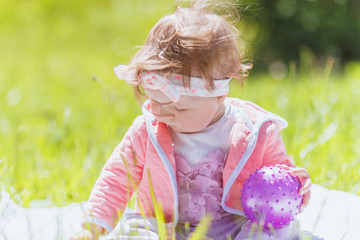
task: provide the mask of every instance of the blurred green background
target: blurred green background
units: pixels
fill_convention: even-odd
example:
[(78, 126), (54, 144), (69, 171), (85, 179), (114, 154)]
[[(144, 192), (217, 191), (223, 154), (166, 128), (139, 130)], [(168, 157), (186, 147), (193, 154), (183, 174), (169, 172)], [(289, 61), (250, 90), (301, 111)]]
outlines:
[(250, 29), (251, 35), (244, 31), (244, 38), (252, 47), (251, 53), (252, 59), (257, 66), (257, 70), (265, 71), (276, 61), (283, 61), (286, 66), (291, 61), (299, 67), (307, 58), (311, 57), (311, 64), (313, 68), (319, 68), (326, 63), (327, 59), (330, 57), (335, 59), (334, 69), (338, 71), (348, 62), (360, 59), (360, 0), (276, 0), (272, 1), (260, 0), (239, 0), (242, 5), (242, 18), (244, 22), (245, 30)]
[[(123, 82), (117, 80), (112, 69), (116, 65), (126, 63), (136, 51), (136, 47), (143, 44), (149, 30), (163, 15), (173, 11), (172, 0), (91, 0), (87, 1), (13, 0), (2, 0), (0, 7), (0, 188), (9, 192), (17, 202), (29, 207), (33, 199), (47, 199), (50, 205), (60, 205), (86, 200), (95, 181), (106, 160), (136, 116), (140, 113), (140, 108), (132, 94), (132, 89)], [(289, 153), (297, 164), (308, 168), (314, 182), (330, 188), (347, 191), (360, 195), (360, 108), (359, 17), (356, 12), (349, 15), (344, 9), (354, 10), (355, 1), (311, 1), (280, 0), (276, 1), (241, 1), (241, 15), (240, 32), (247, 48), (247, 58), (254, 63), (254, 70), (250, 75), (244, 88), (232, 81), (230, 96), (250, 100), (288, 120), (289, 126), (282, 134)], [(311, 8), (311, 21), (302, 17)], [(291, 23), (305, 21), (302, 28)], [(336, 25), (325, 26), (326, 19)], [(312, 21), (318, 21), (315, 29)]]

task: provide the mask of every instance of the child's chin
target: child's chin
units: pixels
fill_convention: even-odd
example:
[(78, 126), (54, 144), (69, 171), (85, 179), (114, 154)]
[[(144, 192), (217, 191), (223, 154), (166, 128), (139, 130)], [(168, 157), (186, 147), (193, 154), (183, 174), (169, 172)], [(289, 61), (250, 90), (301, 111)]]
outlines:
[(175, 125), (168, 125), (169, 129), (170, 128), (175, 132), (184, 132), (184, 130)]
[(200, 131), (203, 129), (185, 129), (175, 125), (167, 125), (175, 132), (182, 133), (186, 133), (190, 134), (191, 133), (195, 133)]

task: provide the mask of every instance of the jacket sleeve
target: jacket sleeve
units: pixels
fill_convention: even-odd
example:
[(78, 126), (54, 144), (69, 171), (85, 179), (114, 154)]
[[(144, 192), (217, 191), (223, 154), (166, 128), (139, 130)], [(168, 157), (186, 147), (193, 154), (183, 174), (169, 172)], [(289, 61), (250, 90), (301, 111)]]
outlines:
[(284, 164), (290, 166), (294, 166), (291, 157), (287, 155), (287, 151), (282, 139), (279, 128), (275, 122), (266, 122), (260, 131), (265, 131), (266, 137), (267, 135), (265, 146), (263, 157), (263, 166), (267, 166), (279, 164)]
[(120, 143), (115, 149), (103, 168), (93, 188), (86, 206), (85, 213), (85, 219), (83, 222), (90, 222), (95, 223), (101, 226), (109, 232), (112, 230), (119, 217), (119, 213), (123, 212), (134, 191), (135, 191), (141, 179), (144, 163), (144, 148), (147, 138), (145, 125), (142, 117), (138, 117), (129, 129)]

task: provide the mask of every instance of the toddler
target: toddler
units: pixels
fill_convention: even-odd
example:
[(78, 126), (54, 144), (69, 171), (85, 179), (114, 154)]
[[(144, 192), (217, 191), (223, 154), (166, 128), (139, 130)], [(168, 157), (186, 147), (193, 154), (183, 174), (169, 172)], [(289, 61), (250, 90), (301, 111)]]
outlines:
[[(287, 154), (279, 131), (288, 125), (284, 119), (248, 101), (226, 97), (229, 89), (229, 81), (233, 78), (242, 81), (251, 67), (241, 63), (242, 57), (238, 47), (236, 28), (222, 17), (212, 12), (205, 2), (197, 2), (187, 8), (177, 8), (175, 12), (162, 18), (151, 30), (144, 45), (133, 58), (129, 65), (121, 65), (115, 68), (116, 76), (134, 86), (139, 97), (142, 93), (140, 87), (144, 90), (147, 99), (142, 107), (143, 114), (135, 119), (132, 125), (105, 165), (92, 191), (87, 205), (83, 230), (72, 239), (96, 239), (101, 235), (109, 235), (104, 239), (159, 239), (159, 227), (155, 218), (155, 211), (160, 205), (169, 238), (184, 239), (188, 238), (205, 215), (211, 216), (211, 224), (204, 239), (244, 239), (251, 235), (251, 225), (244, 214), (240, 197), (242, 187), (246, 178), (257, 169), (263, 166), (280, 165), (287, 168), (291, 174), (299, 178), (302, 185), (300, 192), (303, 196), (302, 208), (309, 202), (311, 181), (307, 170), (295, 166)], [(295, 221), (287, 227), (273, 231), (264, 230), (263, 239), (296, 239), (299, 227)], [(135, 192), (135, 207), (131, 210), (126, 207)]]

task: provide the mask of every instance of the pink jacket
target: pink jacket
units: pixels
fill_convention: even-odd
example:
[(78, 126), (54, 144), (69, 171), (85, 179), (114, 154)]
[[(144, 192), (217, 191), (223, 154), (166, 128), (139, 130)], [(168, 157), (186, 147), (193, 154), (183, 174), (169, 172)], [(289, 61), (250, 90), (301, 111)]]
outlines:
[[(121, 142), (116, 148), (105, 165), (92, 191), (87, 205), (86, 222), (91, 221), (103, 227), (110, 232), (118, 219), (119, 214), (124, 211), (129, 200), (136, 190), (138, 211), (154, 217), (154, 206), (152, 202), (152, 189), (157, 202), (161, 205), (166, 221), (177, 223), (178, 215), (178, 202), (174, 151), (170, 134), (167, 127), (164, 123), (157, 121), (149, 111), (149, 101), (143, 105), (143, 115), (136, 118)], [(237, 99), (229, 99), (236, 110), (237, 121), (232, 132), (230, 148), (223, 172), (223, 185), (222, 206), (225, 211), (239, 215), (244, 216), (240, 197), (242, 187), (246, 178), (259, 167), (279, 164), (293, 165), (290, 158), (286, 153), (286, 149), (279, 132), (283, 128), (287, 126), (287, 122), (278, 116), (265, 110), (250, 102)]]

